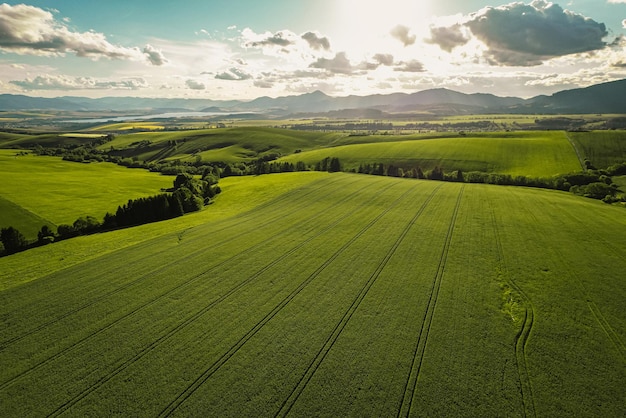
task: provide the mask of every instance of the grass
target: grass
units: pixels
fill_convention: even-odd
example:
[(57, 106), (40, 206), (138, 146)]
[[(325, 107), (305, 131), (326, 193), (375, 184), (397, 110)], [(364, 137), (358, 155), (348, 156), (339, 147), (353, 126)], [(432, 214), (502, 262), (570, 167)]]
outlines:
[(0, 196), (27, 211), (54, 224), (71, 224), (80, 216), (93, 216), (100, 219), (108, 212), (114, 212), (118, 205), (126, 203), (129, 199), (158, 194), (162, 188), (171, 187), (174, 178), (159, 175), (142, 170), (133, 170), (106, 163), (83, 164), (64, 161), (56, 157), (40, 157), (32, 155), (15, 156), (15, 151), (0, 150), (0, 176), (3, 180), (0, 186)]
[[(309, 149), (327, 144), (342, 134), (315, 132), (303, 132), (280, 129), (255, 127), (248, 128), (201, 129), (197, 130), (173, 132), (144, 132), (122, 135), (118, 135), (114, 140), (103, 145), (99, 148), (107, 151), (112, 148), (122, 155), (127, 156), (137, 156), (143, 160), (178, 159), (189, 160), (198, 155), (202, 156), (206, 161), (249, 161), (268, 154), (288, 155), (298, 149)], [(176, 146), (171, 145), (175, 140)]]
[(337, 157), (343, 164), (345, 169), (356, 169), (361, 164), (383, 163), (387, 165), (391, 164), (405, 168), (420, 167), (424, 170), (432, 169), (436, 166), (442, 167), (447, 172), (456, 170), (489, 172), (536, 177), (549, 176), (581, 170), (580, 164), (573, 149), (562, 132), (526, 132), (524, 133), (506, 133), (475, 136), (421, 140), (405, 140), (393, 142), (358, 144), (315, 150), (285, 157), (279, 161), (293, 162), (302, 161), (308, 164), (314, 164), (327, 157)]
[(8, 257), (0, 258), (0, 291), (17, 286), (38, 278), (70, 267), (112, 252), (118, 252), (124, 249), (165, 235), (184, 236), (185, 231), (208, 222), (212, 222), (242, 215), (284, 194), (305, 186), (309, 183), (329, 175), (327, 173), (312, 172), (308, 173), (288, 173), (278, 176), (232, 177), (220, 180), (220, 186), (223, 191), (211, 206), (202, 211), (164, 222), (154, 223), (107, 233), (80, 237), (60, 242), (48, 247), (37, 248)]
[(626, 131), (593, 131), (589, 132), (573, 132), (567, 133), (574, 142), (579, 150), (583, 159), (588, 159), (596, 168), (601, 169), (606, 168), (614, 164), (622, 163), (626, 161)]
[(22, 233), (28, 240), (33, 240), (37, 238), (37, 234), (43, 225), (47, 225), (51, 227), (55, 226), (53, 223), (33, 213), (28, 211), (12, 202), (0, 196), (0, 212), (2, 215), (0, 219), (0, 228), (4, 228), (12, 226)]
[[(198, 214), (130, 230), (101, 234), (98, 241), (123, 242), (124, 234), (145, 236), (143, 240), (121, 245), (118, 251), (95, 252), (83, 262), (60, 269), (44, 268), (26, 282), (15, 281), (0, 292), (0, 416), (70, 415), (252, 415), (373, 416), (458, 415), (619, 416), (623, 409), (623, 383), (626, 378), (626, 318), (623, 312), (626, 220), (622, 209), (561, 192), (499, 186), (447, 183), (344, 174), (294, 173), (223, 180), (224, 193), (215, 205)], [(69, 241), (0, 259), (0, 273), (11, 263), (56, 265), (56, 248), (73, 245)], [(240, 206), (225, 205), (231, 192)], [(3, 284), (22, 274), (0, 276)]]

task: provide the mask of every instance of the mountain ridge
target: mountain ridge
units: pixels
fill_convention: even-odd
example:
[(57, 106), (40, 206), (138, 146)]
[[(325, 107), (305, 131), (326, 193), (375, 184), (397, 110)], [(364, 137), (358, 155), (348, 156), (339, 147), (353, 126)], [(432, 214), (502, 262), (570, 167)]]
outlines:
[(176, 98), (111, 97), (93, 98), (70, 96), (47, 98), (7, 94), (0, 94), (0, 111), (41, 110), (80, 111), (153, 111), (159, 109), (178, 109), (190, 111), (201, 111), (206, 110), (227, 112), (250, 112), (278, 116), (307, 113), (323, 113), (349, 109), (375, 109), (390, 113), (424, 111), (444, 105), (466, 113), (626, 113), (626, 79), (581, 88), (560, 91), (551, 95), (542, 95), (527, 99), (515, 97), (503, 97), (488, 93), (479, 93), (467, 94), (444, 88), (434, 88), (412, 93), (397, 92), (388, 94), (376, 94), (364, 96), (351, 95), (340, 97), (330, 96), (318, 90), (306, 94), (276, 97), (262, 96), (249, 101)]

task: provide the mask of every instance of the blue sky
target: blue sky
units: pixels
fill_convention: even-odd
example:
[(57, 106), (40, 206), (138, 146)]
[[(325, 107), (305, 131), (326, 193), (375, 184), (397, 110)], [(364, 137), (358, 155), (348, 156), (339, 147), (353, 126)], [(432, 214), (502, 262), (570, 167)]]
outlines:
[(197, 97), (220, 99), (251, 99), (261, 96), (283, 96), (320, 90), (335, 96), (418, 91), (439, 86), (469, 93), (479, 92), (526, 97), (626, 78), (626, 0), (565, 0), (561, 3), (542, 0), (509, 1), (485, 0), (393, 0), (378, 1), (350, 0), (212, 0), (208, 1), (110, 0), (101, 3), (69, 0), (0, 3), (0, 92), (50, 97), (67, 95), (80, 96)]

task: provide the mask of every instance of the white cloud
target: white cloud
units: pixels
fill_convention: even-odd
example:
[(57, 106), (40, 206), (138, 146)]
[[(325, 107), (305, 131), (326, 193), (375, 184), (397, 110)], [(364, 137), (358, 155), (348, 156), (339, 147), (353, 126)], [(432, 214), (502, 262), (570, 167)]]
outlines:
[(233, 67), (227, 71), (216, 74), (215, 77), (216, 79), (234, 81), (241, 81), (251, 79), (253, 76), (240, 69)]
[(206, 88), (205, 84), (196, 80), (191, 79), (187, 79), (185, 83), (187, 87), (188, 88), (192, 90), (205, 90)]
[(424, 72), (425, 70), (424, 65), (420, 62), (416, 60), (410, 60), (412, 61), (404, 62), (400, 62), (394, 69), (395, 71), (402, 72)]
[(135, 60), (140, 61), (144, 60), (145, 56), (139, 48), (129, 48), (111, 44), (106, 38), (104, 34), (92, 31), (80, 33), (72, 31), (62, 23), (56, 20), (51, 12), (32, 6), (21, 4), (13, 6), (5, 3), (0, 5), (0, 50), (24, 55), (57, 56), (72, 53), (79, 57)]
[(462, 21), (448, 27), (431, 27), (431, 38), (426, 41), (437, 45), (449, 52), (456, 47), (464, 45), (471, 41), (472, 36), (483, 44), (485, 48), (481, 54), (491, 65), (506, 66), (537, 66), (553, 58), (574, 54), (602, 50), (607, 44), (603, 40), (608, 34), (606, 26), (582, 15), (562, 9), (559, 5), (542, 0), (534, 0), (529, 4), (518, 2), (496, 7), (487, 7), (462, 19)]
[(329, 72), (337, 74), (352, 74), (353, 70), (352, 65), (347, 57), (345, 52), (338, 52), (333, 59), (320, 58), (309, 66), (311, 68), (315, 68), (327, 70)]
[(14, 80), (9, 83), (18, 86), (26, 90), (105, 90), (109, 89), (122, 90), (136, 90), (150, 87), (144, 78), (131, 78), (115, 81), (109, 81), (99, 80), (89, 77), (72, 77), (60, 75), (41, 75), (33, 78), (27, 78), (23, 80)]
[(405, 47), (409, 46), (414, 44), (416, 40), (416, 36), (410, 34), (410, 28), (403, 25), (398, 25), (391, 30), (390, 34), (396, 39), (403, 43)]
[(319, 50), (321, 49), (326, 50), (330, 50), (330, 42), (328, 38), (322, 36), (318, 33), (314, 32), (307, 32), (300, 37), (307, 41), (312, 49)]
[(622, 22), (623, 29), (624, 27), (626, 30), (626, 20), (625, 18)]
[(156, 49), (149, 44), (147, 44), (143, 50), (143, 52), (146, 56), (148, 60), (152, 65), (159, 66), (163, 65), (168, 62), (161, 51)]

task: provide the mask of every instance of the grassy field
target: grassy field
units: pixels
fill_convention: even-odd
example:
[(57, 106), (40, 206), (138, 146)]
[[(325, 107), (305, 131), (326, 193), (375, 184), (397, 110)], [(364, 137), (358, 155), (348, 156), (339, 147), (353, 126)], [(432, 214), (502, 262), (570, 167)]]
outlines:
[(47, 225), (54, 228), (55, 224), (33, 213), (26, 210), (20, 206), (0, 196), (0, 213), (2, 214), (0, 218), (0, 228), (5, 228), (11, 226), (18, 230), (29, 240), (33, 240), (37, 238), (37, 234), (43, 225)]
[(601, 169), (606, 168), (612, 165), (625, 162), (626, 154), (626, 131), (594, 131), (590, 132), (573, 132), (567, 133), (576, 146), (583, 159), (588, 159), (596, 168)]
[[(338, 157), (346, 169), (358, 168), (360, 164), (383, 163), (387, 165), (391, 164), (405, 168), (420, 167), (424, 170), (432, 169), (436, 166), (442, 167), (447, 172), (456, 170), (489, 172), (536, 177), (549, 176), (581, 170), (581, 166), (571, 145), (563, 132), (521, 132), (515, 133), (486, 134), (470, 137), (439, 138), (424, 140), (402, 140), (399, 136), (382, 137), (386, 141), (341, 146), (315, 150), (285, 157), (279, 161), (293, 162), (302, 161), (308, 164), (313, 164), (327, 157)], [(388, 141), (395, 138), (394, 142)]]
[(205, 161), (222, 161), (229, 162), (250, 161), (268, 154), (288, 155), (299, 149), (309, 149), (320, 146), (326, 145), (334, 139), (346, 135), (333, 133), (329, 134), (321, 132), (305, 132), (281, 129), (265, 128), (246, 128), (205, 129), (174, 132), (143, 132), (119, 135), (112, 141), (103, 145), (99, 148), (107, 151), (113, 148), (122, 155), (135, 156), (142, 160), (180, 159), (184, 161), (193, 161), (198, 155)]
[[(225, 191), (215, 205), (198, 214), (141, 228), (156, 228), (152, 236), (112, 251), (96, 253), (82, 263), (59, 268), (53, 252), (73, 244), (72, 240), (0, 259), (0, 273), (10, 265), (44, 263), (43, 271), (26, 281), (19, 281), (20, 273), (0, 276), (0, 283), (12, 282), (0, 292), (0, 416), (114, 415), (141, 416), (454, 416), (620, 416), (623, 412), (626, 371), (626, 317), (623, 311), (626, 219), (623, 209), (561, 192), (510, 187), (398, 179), (350, 174), (297, 173), (223, 180)], [(238, 197), (239, 207), (220, 206), (229, 186)], [(100, 241), (122, 241), (121, 231), (99, 236)]]
[[(108, 212), (114, 212), (118, 206), (131, 199), (158, 194), (162, 188), (172, 187), (173, 178), (141, 170), (133, 170), (107, 163), (99, 163), (83, 164), (63, 161), (56, 157), (40, 157), (32, 155), (16, 156), (16, 151), (0, 150), (0, 197), (20, 207), (25, 211), (56, 225), (73, 223), (78, 217), (90, 215), (100, 219)], [(7, 221), (13, 221), (14, 217), (2, 216), (1, 225), (6, 226)]]

